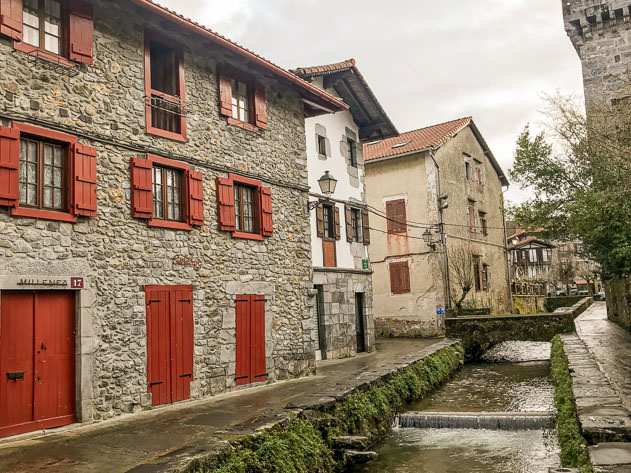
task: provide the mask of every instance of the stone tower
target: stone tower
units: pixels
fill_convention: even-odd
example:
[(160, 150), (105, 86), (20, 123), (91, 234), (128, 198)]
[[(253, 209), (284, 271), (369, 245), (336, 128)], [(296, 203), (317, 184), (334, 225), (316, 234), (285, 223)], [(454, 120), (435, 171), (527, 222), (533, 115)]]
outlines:
[(625, 81), (631, 80), (631, 0), (562, 0), (565, 28), (582, 62), (584, 88), (586, 103), (623, 98), (628, 95), (628, 91), (622, 92)]

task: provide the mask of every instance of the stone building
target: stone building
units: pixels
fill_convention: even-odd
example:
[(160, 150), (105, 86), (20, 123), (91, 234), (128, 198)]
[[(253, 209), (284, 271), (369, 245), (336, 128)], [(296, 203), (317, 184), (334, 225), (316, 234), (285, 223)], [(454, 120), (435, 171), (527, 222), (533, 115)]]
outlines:
[[(366, 203), (365, 176), (362, 146), (365, 142), (395, 136), (397, 132), (357, 67), (354, 58), (340, 63), (321, 66), (300, 68), (294, 72), (315, 86), (342, 100), (350, 106), (349, 110), (306, 119), (308, 179), (315, 208), (310, 214), (313, 274), (317, 300), (316, 306), (319, 347), (322, 358), (337, 358), (350, 356), (363, 351), (371, 351), (374, 347), (374, 324), (372, 314), (372, 286), (368, 252), (370, 237), (368, 210)], [(322, 193), (318, 180), (327, 174), (337, 180), (334, 191), (328, 195)]]
[(147, 0), (83, 1), (27, 0), (0, 2), (0, 289), (0, 437), (69, 423), (96, 421), (166, 403), (218, 394), (242, 385), (313, 374), (318, 330), (313, 315), (310, 227), (307, 212), (309, 196), (304, 118), (348, 109), (342, 101), (221, 36)]
[[(461, 293), (459, 273), (465, 274), (470, 291), (466, 295), (463, 306), (492, 309), (493, 313), (511, 311), (502, 202), (502, 188), (508, 186), (508, 181), (471, 118), (465, 118), (401, 134), (397, 137), (366, 144), (364, 149), (368, 203), (381, 217), (373, 219), (371, 226), (375, 229), (370, 248), (370, 255), (374, 273), (373, 282), (375, 323), (377, 334), (440, 335), (444, 333), (444, 314), (449, 302), (459, 302)], [(450, 262), (446, 263), (445, 243)], [(450, 268), (448, 279), (446, 268)]]

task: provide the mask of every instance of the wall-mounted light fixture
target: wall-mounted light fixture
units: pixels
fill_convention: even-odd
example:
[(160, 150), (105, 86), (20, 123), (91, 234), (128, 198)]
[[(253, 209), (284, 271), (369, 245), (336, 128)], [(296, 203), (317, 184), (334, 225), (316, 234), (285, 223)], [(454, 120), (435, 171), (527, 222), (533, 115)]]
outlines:
[[(330, 175), (328, 169), (322, 177), (317, 181), (319, 185), (322, 194), (328, 197), (332, 195), (335, 191), (336, 187), (338, 181), (334, 177)], [(315, 209), (322, 201), (322, 199), (318, 199), (317, 201), (313, 201), (309, 202), (308, 207), (309, 211)]]
[(433, 233), (431, 228), (427, 228), (423, 234), (422, 237), (425, 243), (429, 246), (432, 251), (436, 251), (436, 246), (439, 242), (440, 244), (440, 239), (438, 240), (434, 240), (434, 238)]

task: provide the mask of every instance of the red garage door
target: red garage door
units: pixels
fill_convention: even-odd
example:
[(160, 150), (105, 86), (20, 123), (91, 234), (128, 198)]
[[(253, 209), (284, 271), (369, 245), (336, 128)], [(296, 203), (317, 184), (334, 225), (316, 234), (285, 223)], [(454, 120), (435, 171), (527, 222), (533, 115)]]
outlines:
[(262, 381), (266, 380), (267, 376), (266, 370), (265, 349), (265, 296), (249, 295), (238, 295), (236, 301), (236, 361), (235, 384), (239, 385)]
[(70, 292), (3, 292), (0, 303), (0, 437), (69, 424), (76, 421), (75, 408), (75, 323), (74, 294)]
[(152, 393), (152, 405), (159, 405), (184, 400), (190, 398), (190, 384), (193, 372), (193, 286), (146, 286), (147, 317), (147, 346), (148, 392)]

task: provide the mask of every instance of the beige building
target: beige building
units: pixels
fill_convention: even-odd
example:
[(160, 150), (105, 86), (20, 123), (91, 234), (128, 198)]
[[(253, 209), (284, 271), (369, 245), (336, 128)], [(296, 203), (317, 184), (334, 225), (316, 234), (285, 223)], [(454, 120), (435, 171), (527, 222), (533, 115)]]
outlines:
[(494, 313), (510, 311), (510, 298), (502, 201), (502, 189), (508, 186), (508, 180), (470, 117), (405, 133), (400, 136), (367, 144), (364, 148), (368, 204), (373, 214), (371, 218), (372, 237), (370, 255), (373, 271), (373, 309), (377, 334), (418, 335), (443, 335), (445, 309), (458, 305), (464, 308), (488, 308)]

